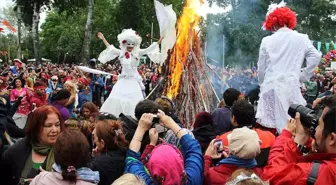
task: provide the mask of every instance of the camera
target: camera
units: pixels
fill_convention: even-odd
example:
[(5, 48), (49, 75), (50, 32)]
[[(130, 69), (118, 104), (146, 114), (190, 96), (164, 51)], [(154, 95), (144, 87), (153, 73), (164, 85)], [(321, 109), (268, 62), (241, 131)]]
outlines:
[(322, 111), (322, 109), (314, 110), (311, 109), (301, 105), (295, 104), (291, 104), (288, 113), (292, 118), (295, 118), (296, 113), (299, 112), (300, 114), (300, 120), (303, 126), (304, 127), (309, 129), (311, 136), (314, 136), (315, 130), (318, 125), (319, 119), (321, 115)]
[(154, 124), (159, 124), (160, 120), (160, 118), (156, 115), (155, 114), (152, 122), (154, 126)]

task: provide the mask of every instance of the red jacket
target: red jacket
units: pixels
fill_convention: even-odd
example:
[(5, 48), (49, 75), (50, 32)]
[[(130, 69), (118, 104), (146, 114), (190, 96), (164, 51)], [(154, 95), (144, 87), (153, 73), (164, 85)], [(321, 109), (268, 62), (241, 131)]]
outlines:
[(306, 185), (308, 177), (312, 168), (312, 161), (320, 161), (320, 165), (317, 179), (315, 185), (324, 185), (335, 184), (336, 180), (335, 178), (336, 174), (336, 153), (327, 153), (315, 154), (304, 156), (303, 157), (292, 138), (292, 134), (288, 130), (283, 130), (281, 135), (277, 138), (270, 152), (268, 161), (268, 165), (264, 168), (263, 179), (268, 179), (272, 185), (286, 185), (290, 184), (301, 185)]
[[(234, 172), (240, 168), (240, 167), (235, 166), (231, 165), (227, 165), (223, 164), (219, 165), (220, 166), (211, 167), (212, 162), (212, 158), (209, 156), (204, 155), (204, 181), (203, 185), (223, 185), (228, 181), (232, 174)], [(261, 176), (262, 172), (262, 169), (260, 168), (253, 168), (252, 170), (257, 174), (255, 175)]]
[(40, 107), (44, 105), (47, 105), (47, 101), (46, 96), (40, 97), (42, 96), (40, 96), (35, 93), (34, 92), (33, 96), (30, 101), (31, 104), (34, 103), (36, 104), (36, 108)]

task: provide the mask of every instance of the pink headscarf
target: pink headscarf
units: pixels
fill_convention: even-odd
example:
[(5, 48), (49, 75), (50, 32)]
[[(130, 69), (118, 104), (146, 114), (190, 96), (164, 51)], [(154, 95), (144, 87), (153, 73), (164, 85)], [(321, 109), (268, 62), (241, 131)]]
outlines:
[(185, 177), (183, 156), (180, 151), (175, 146), (167, 144), (161, 144), (154, 148), (151, 153), (148, 161), (147, 165), (146, 165), (151, 175), (152, 179), (154, 179), (157, 183), (159, 180), (162, 185), (181, 184)]

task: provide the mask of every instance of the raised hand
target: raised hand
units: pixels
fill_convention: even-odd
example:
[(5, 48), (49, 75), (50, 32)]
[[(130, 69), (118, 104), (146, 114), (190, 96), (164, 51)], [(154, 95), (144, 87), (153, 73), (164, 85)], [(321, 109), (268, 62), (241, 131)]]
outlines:
[(139, 128), (144, 131), (150, 130), (148, 129), (151, 127), (154, 116), (154, 115), (149, 113), (145, 113), (145, 115), (144, 113), (140, 119), (138, 126), (138, 128)]
[(97, 35), (98, 38), (102, 40), (106, 39), (104, 37), (104, 35), (100, 32), (98, 32)]
[(158, 114), (157, 115), (160, 119), (160, 123), (165, 127), (171, 129), (173, 125), (177, 125), (176, 124), (173, 119), (169, 116), (165, 115), (165, 114), (162, 110), (158, 110)]
[(158, 133), (155, 128), (151, 128), (149, 131), (150, 143), (150, 145), (156, 146), (156, 145), (158, 141), (159, 136)]

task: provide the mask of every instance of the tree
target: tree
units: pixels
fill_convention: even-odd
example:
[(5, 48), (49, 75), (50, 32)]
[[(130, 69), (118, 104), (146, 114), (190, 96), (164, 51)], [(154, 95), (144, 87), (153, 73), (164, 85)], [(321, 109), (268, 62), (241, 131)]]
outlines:
[[(212, 57), (219, 61), (223, 60), (222, 54), (217, 52), (223, 50), (222, 44), (222, 40), (218, 41), (224, 34), (225, 38), (225, 61), (233, 66), (239, 65), (243, 67), (248, 66), (257, 62), (259, 47), (263, 37), (272, 33), (261, 30), (262, 22), (264, 21), (268, 6), (272, 2), (269, 0), (255, 0), (251, 1), (237, 0), (209, 0), (210, 4), (216, 3), (218, 5), (224, 8), (232, 5), (232, 9), (230, 12), (219, 15), (210, 15), (206, 21), (206, 27), (204, 31), (206, 38), (213, 43), (208, 43), (208, 54)], [(332, 20), (331, 15), (336, 15), (336, 4), (331, 0), (322, 0), (318, 1), (312, 0), (299, 1), (295, 0), (286, 0), (287, 4), (299, 15), (297, 16), (298, 24), (296, 30), (309, 35), (310, 39), (321, 41), (330, 41), (336, 39), (335, 32), (335, 20)], [(279, 2), (282, 0), (278, 0), (275, 2)]]
[(70, 10), (67, 12), (71, 12), (84, 5), (83, 1), (79, 0), (25, 0), (12, 0), (17, 3), (16, 4), (16, 10), (20, 7), (19, 9), (22, 11), (23, 15), (23, 22), (32, 29), (33, 44), (34, 48), (34, 53), (36, 61), (41, 61), (40, 49), (39, 32), (38, 27), (39, 29), (39, 22), (40, 18), (39, 15), (41, 11), (41, 8), (46, 7), (44, 8), (50, 9), (52, 5), (55, 8), (59, 8), (59, 12), (63, 11), (65, 6)]
[(90, 53), (90, 46), (92, 35), (92, 24), (93, 20), (94, 6), (94, 0), (87, 0), (89, 1), (88, 6), (88, 12), (87, 19), (85, 27), (85, 35), (83, 43), (83, 46), (81, 54), (81, 62), (85, 63), (86, 62), (88, 61)]
[[(84, 25), (86, 24), (88, 11), (87, 8), (76, 8), (78, 9), (68, 11), (66, 8), (61, 14), (59, 9), (55, 9), (49, 13), (45, 22), (41, 27), (43, 31), (40, 33), (41, 39), (41, 51), (43, 55), (55, 61), (61, 62), (65, 57), (67, 62), (71, 62), (80, 61), (84, 62), (88, 60), (82, 60), (81, 55), (83, 50), (81, 46), (84, 42)], [(99, 31), (103, 33), (108, 41), (118, 47), (117, 35), (123, 30), (121, 29), (130, 28), (122, 21), (118, 20), (121, 15), (125, 16), (120, 9), (121, 0), (100, 0), (95, 2), (94, 7), (94, 12), (92, 24), (92, 34), (95, 35)], [(152, 21), (154, 24), (154, 38), (159, 38), (159, 28), (156, 17), (153, 1), (145, 0), (139, 0), (139, 11), (142, 16), (135, 19), (141, 22), (140, 26), (136, 29), (143, 38), (143, 42), (142, 47), (147, 47), (150, 43), (150, 39), (143, 37), (148, 33), (150, 33)], [(91, 39), (89, 57), (92, 58), (96, 58), (105, 48), (104, 44), (94, 36)], [(173, 3), (173, 8), (176, 10), (177, 14), (182, 6), (182, 2), (178, 0), (166, 0), (162, 3), (168, 4)]]

